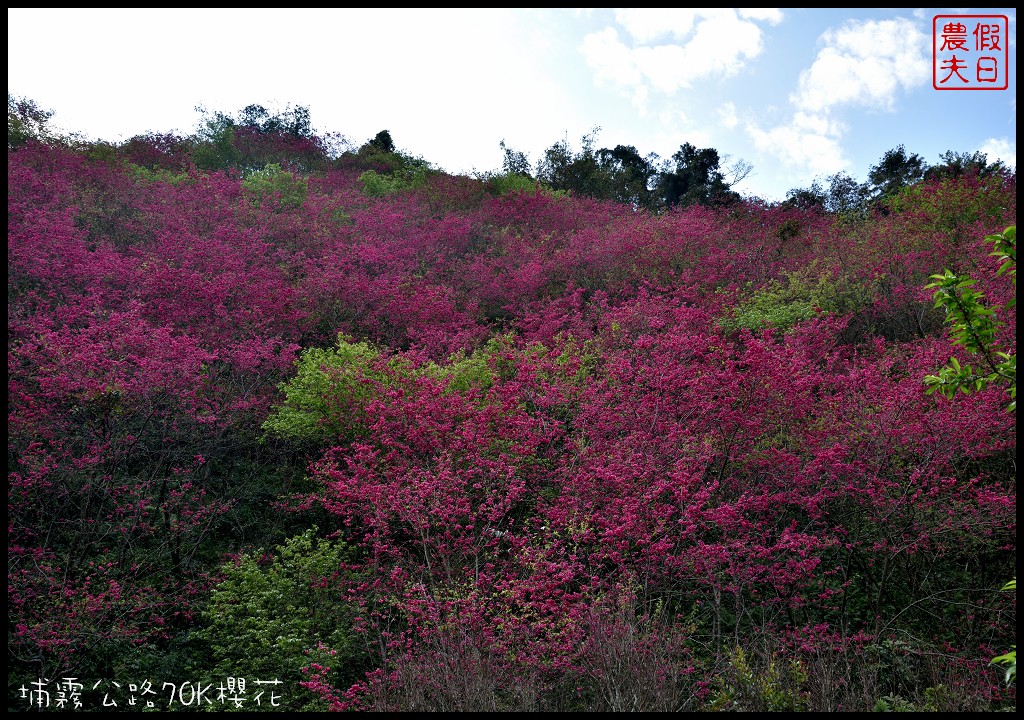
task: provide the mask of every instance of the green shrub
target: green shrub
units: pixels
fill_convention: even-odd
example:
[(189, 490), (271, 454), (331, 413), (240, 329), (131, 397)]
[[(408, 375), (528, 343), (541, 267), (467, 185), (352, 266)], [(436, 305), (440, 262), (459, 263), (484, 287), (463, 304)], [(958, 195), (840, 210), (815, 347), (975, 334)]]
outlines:
[(937, 686), (926, 688), (924, 692), (924, 704), (920, 706), (898, 695), (887, 695), (878, 699), (872, 709), (873, 712), (938, 712), (949, 711), (945, 706), (948, 699), (949, 693), (946, 687), (941, 684)]
[(719, 687), (710, 704), (710, 709), (717, 711), (788, 712), (806, 711), (808, 698), (805, 688), (808, 677), (799, 659), (783, 664), (774, 656), (769, 658), (764, 668), (755, 667), (741, 647), (737, 647), (730, 657), (728, 670), (719, 678)]
[(296, 177), (276, 163), (267, 165), (261, 170), (249, 174), (242, 182), (242, 192), (256, 208), (269, 199), (275, 212), (281, 212), (301, 207), (308, 196), (308, 181), (304, 178)]
[(176, 172), (162, 168), (151, 168), (131, 163), (127, 165), (127, 169), (132, 176), (141, 183), (146, 184), (150, 184), (161, 182), (176, 186), (181, 185), (189, 179), (189, 175), (187, 171)]
[(412, 188), (412, 184), (399, 175), (381, 174), (373, 170), (368, 170), (360, 175), (358, 179), (363, 186), (364, 192), (372, 197), (381, 197), (394, 194)]
[(364, 192), (373, 197), (382, 197), (413, 189), (419, 189), (425, 186), (427, 177), (432, 171), (427, 161), (400, 153), (389, 153), (395, 166), (390, 172), (382, 173), (372, 169), (361, 174), (358, 179), (363, 186)]
[(255, 680), (282, 681), (275, 689), (281, 700), (278, 710), (317, 711), (327, 710), (325, 703), (298, 684), (307, 678), (301, 670), (312, 662), (331, 666), (340, 679), (356, 678), (363, 668), (363, 655), (353, 636), (351, 621), (356, 613), (341, 596), (336, 577), (344, 563), (352, 560), (352, 550), (342, 541), (317, 538), (315, 526), (278, 547), (269, 562), (261, 549), (221, 566), (223, 580), (215, 586), (201, 618), (203, 626), (191, 634), (189, 642), (197, 646), (192, 672), (217, 686), (227, 678), (245, 678), (249, 697), (255, 692)]
[(285, 395), (285, 402), (275, 409), (262, 427), (269, 436), (291, 441), (299, 445), (310, 444), (318, 445), (328, 441), (349, 442), (365, 433), (364, 407), (374, 396), (374, 386), (366, 380), (386, 381), (384, 374), (373, 368), (381, 353), (364, 342), (354, 343), (339, 335), (337, 347), (328, 349), (311, 348), (303, 352), (296, 362), (297, 376), (279, 386)]
[(494, 175), (488, 178), (486, 182), (488, 190), (491, 194), (498, 196), (503, 196), (512, 193), (532, 193), (536, 190), (538, 181), (524, 175), (516, 173), (506, 173), (498, 175)]
[(785, 274), (783, 281), (773, 280), (735, 307), (729, 316), (721, 320), (719, 325), (729, 332), (744, 328), (757, 332), (769, 328), (788, 330), (798, 323), (812, 318), (819, 314), (846, 313), (868, 305), (871, 301), (870, 292), (845, 277), (833, 277), (829, 273), (819, 275), (813, 266), (807, 270)]

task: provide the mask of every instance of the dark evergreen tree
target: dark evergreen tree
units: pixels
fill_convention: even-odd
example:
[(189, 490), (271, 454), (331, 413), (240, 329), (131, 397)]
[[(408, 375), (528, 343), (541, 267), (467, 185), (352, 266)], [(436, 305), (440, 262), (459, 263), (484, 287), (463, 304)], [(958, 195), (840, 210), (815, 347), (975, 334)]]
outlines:
[(617, 145), (614, 149), (601, 148), (598, 152), (598, 165), (609, 176), (612, 198), (620, 202), (632, 205), (637, 208), (656, 209), (658, 202), (657, 196), (651, 189), (652, 178), (656, 175), (657, 155), (652, 153), (646, 157), (641, 157), (634, 146)]
[(384, 152), (395, 152), (395, 146), (390, 133), (386, 128), (377, 133), (375, 137), (368, 142), (370, 146)]
[(924, 180), (934, 180), (967, 176), (988, 176), (1005, 170), (1006, 166), (999, 160), (989, 164), (986, 153), (979, 151), (971, 153), (950, 150), (940, 155), (941, 163), (931, 167), (924, 173)]
[(24, 145), (30, 140), (47, 140), (47, 124), (54, 113), (39, 107), (35, 101), (27, 98), (16, 98), (8, 93), (8, 149), (15, 149)]
[(531, 166), (527, 155), (521, 151), (516, 150), (507, 146), (504, 140), (499, 143), (504, 155), (502, 169), (505, 174), (514, 174), (532, 178)]
[(672, 157), (670, 161), (666, 161), (658, 177), (656, 186), (660, 198), (667, 207), (686, 207), (696, 204), (708, 206), (719, 206), (740, 200), (740, 196), (730, 189), (720, 165), (721, 160), (717, 150), (713, 148), (699, 149), (689, 143), (684, 143)]
[(927, 164), (923, 158), (916, 154), (908, 154), (901, 143), (897, 148), (888, 150), (876, 165), (871, 167), (868, 176), (868, 180), (871, 186), (869, 191), (875, 199), (880, 199), (894, 194), (903, 188), (914, 184), (922, 180), (927, 169)]

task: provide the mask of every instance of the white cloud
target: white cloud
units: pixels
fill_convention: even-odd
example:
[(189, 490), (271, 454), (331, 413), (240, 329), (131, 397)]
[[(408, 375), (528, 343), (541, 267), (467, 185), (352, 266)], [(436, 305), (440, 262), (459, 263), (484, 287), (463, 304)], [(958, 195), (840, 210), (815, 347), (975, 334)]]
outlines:
[(1010, 167), (1016, 168), (1016, 150), (1015, 141), (1011, 141), (1005, 138), (989, 138), (983, 142), (979, 150), (985, 153), (990, 163), (999, 160)]
[(751, 122), (745, 126), (758, 151), (775, 157), (786, 167), (800, 169), (812, 175), (828, 175), (847, 168), (849, 164), (843, 153), (840, 140), (844, 128), (826, 115), (797, 112), (791, 124), (764, 130)]
[(758, 56), (763, 51), (762, 31), (755, 21), (778, 22), (781, 18), (779, 11), (738, 13), (732, 9), (629, 9), (615, 11), (615, 18), (625, 31), (632, 46), (621, 40), (615, 29), (610, 27), (585, 36), (581, 51), (598, 80), (630, 90), (641, 84), (669, 94), (708, 77), (733, 75), (742, 70), (747, 61)]
[(636, 48), (632, 52), (632, 57), (643, 75), (645, 80), (656, 89), (669, 93), (673, 92), (681, 87), (688, 87), (695, 69), (688, 67), (690, 60), (686, 48), (676, 45), (660, 45), (660, 46)]
[(720, 106), (718, 110), (718, 113), (721, 124), (728, 129), (732, 129), (736, 127), (738, 122), (735, 105), (733, 102), (729, 101)]
[(779, 24), (783, 18), (783, 14), (781, 10), (777, 8), (739, 8), (739, 14), (741, 18), (755, 20), (762, 20), (774, 25)]
[(599, 79), (617, 85), (632, 86), (639, 85), (642, 81), (642, 75), (629, 48), (619, 40), (616, 30), (609, 27), (599, 32), (590, 34), (585, 37), (581, 49), (586, 60)]
[(615, 19), (630, 35), (638, 43), (648, 43), (667, 36), (681, 39), (690, 34), (697, 19), (702, 13), (699, 9), (679, 8), (662, 9), (648, 8), (637, 8), (633, 9), (616, 9)]
[(893, 20), (849, 22), (839, 29), (826, 31), (819, 39), (824, 45), (811, 67), (800, 74), (798, 90), (790, 101), (799, 109), (814, 112), (825, 111), (837, 105), (852, 104), (887, 109), (892, 109), (898, 90), (929, 84), (931, 77), (930, 52), (931, 36), (921, 32), (916, 24), (901, 17)]
[(745, 59), (751, 59), (761, 54), (763, 47), (761, 29), (752, 22), (740, 20), (732, 13), (712, 16), (699, 24), (693, 39), (686, 48), (695, 60), (703, 59), (707, 75), (719, 70), (726, 74), (733, 74), (742, 69)]
[(687, 126), (689, 123), (689, 119), (684, 111), (665, 109), (658, 114), (658, 119), (663, 126), (674, 126), (672, 125)]
[(800, 73), (797, 91), (788, 97), (794, 113), (789, 124), (764, 129), (754, 122), (748, 122), (745, 129), (759, 151), (776, 158), (786, 167), (814, 175), (828, 175), (850, 168), (841, 143), (846, 129), (832, 114), (845, 105), (891, 110), (900, 91), (930, 83), (931, 76), (930, 53), (931, 38), (910, 20), (899, 18), (893, 20), (848, 21), (841, 28), (828, 30), (818, 39), (822, 46), (811, 66)]
[(648, 99), (649, 92), (646, 86), (641, 85), (637, 87), (631, 99), (631, 103), (636, 110), (639, 118), (644, 119), (649, 116)]

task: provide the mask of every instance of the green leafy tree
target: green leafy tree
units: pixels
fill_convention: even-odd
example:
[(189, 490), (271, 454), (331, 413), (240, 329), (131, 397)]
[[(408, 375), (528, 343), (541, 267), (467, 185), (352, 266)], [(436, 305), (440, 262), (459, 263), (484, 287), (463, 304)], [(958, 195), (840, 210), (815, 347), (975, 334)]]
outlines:
[(374, 396), (374, 389), (367, 379), (385, 380), (384, 376), (373, 368), (381, 353), (364, 342), (351, 342), (343, 336), (339, 336), (337, 347), (328, 349), (313, 348), (306, 350), (296, 362), (297, 372), (293, 379), (280, 385), (286, 399), (264, 423), (263, 428), (269, 435), (301, 445), (318, 445), (329, 440), (351, 441), (366, 432), (364, 408)]
[(645, 157), (641, 156), (634, 146), (617, 145), (614, 149), (601, 148), (598, 152), (598, 162), (603, 171), (610, 176), (612, 197), (616, 201), (631, 205), (636, 208), (657, 209), (658, 199), (651, 186), (657, 171), (656, 164), (658, 156), (652, 153)]
[[(951, 399), (957, 392), (968, 393), (981, 390), (994, 382), (1005, 383), (1010, 400), (1008, 410), (1015, 413), (1015, 382), (1016, 354), (1001, 349), (996, 337), (997, 328), (1003, 324), (998, 318), (998, 312), (1015, 307), (1015, 275), (1016, 269), (1015, 226), (1009, 226), (1004, 232), (985, 237), (993, 246), (992, 255), (1001, 262), (997, 274), (1009, 276), (1013, 281), (1014, 295), (1003, 305), (987, 305), (982, 293), (973, 289), (975, 283), (973, 279), (955, 274), (949, 270), (932, 276), (933, 281), (926, 287), (935, 289), (936, 306), (945, 308), (954, 336), (954, 342), (982, 358), (982, 365), (977, 371), (969, 365), (961, 365), (954, 357), (935, 375), (928, 375), (925, 380), (929, 393), (937, 392)], [(1010, 651), (993, 659), (992, 663), (1006, 665), (1006, 683), (1015, 682), (1016, 668), (1015, 644)], [(1002, 588), (1015, 591), (1016, 583), (1015, 578)]]
[(389, 131), (383, 130), (360, 147), (356, 153), (343, 155), (340, 163), (365, 168), (365, 172), (358, 178), (367, 194), (374, 197), (381, 197), (412, 189), (419, 189), (425, 187), (428, 177), (437, 172), (428, 161), (422, 158), (397, 150)]
[(203, 115), (193, 139), (192, 159), (199, 169), (207, 171), (237, 171), (244, 175), (257, 171), (272, 163), (285, 164), (294, 168), (303, 168), (307, 172), (323, 167), (331, 150), (330, 143), (314, 135), (309, 107), (288, 105), (283, 111), (272, 111), (259, 104), (250, 104), (241, 110), (237, 117), (223, 112), (209, 112), (201, 106), (195, 109)]
[[(610, 200), (630, 205), (637, 209), (657, 210), (662, 204), (661, 197), (655, 190), (655, 179), (658, 175), (656, 154), (641, 156), (634, 146), (618, 145), (614, 148), (595, 149), (596, 137), (601, 128), (596, 127), (582, 137), (580, 150), (575, 152), (566, 140), (560, 141), (548, 148), (538, 163), (537, 177), (557, 193), (566, 192), (601, 200)], [(502, 148), (505, 152), (504, 170), (529, 176), (525, 155), (508, 148), (502, 142)]]
[(923, 158), (916, 154), (908, 154), (902, 144), (896, 148), (888, 150), (876, 165), (872, 166), (869, 171), (868, 180), (871, 185), (870, 191), (875, 199), (881, 199), (893, 195), (903, 188), (914, 184), (922, 180), (928, 165)]
[(502, 170), (507, 175), (513, 174), (533, 179), (530, 162), (527, 156), (524, 152), (508, 147), (503, 139), (499, 144), (504, 156)]
[(407, 190), (420, 188), (424, 186), (426, 178), (426, 168), (418, 167), (400, 168), (400, 169), (390, 173), (380, 173), (374, 170), (368, 170), (360, 175), (358, 179), (367, 195), (374, 197), (382, 197), (398, 193)]
[(1004, 306), (989, 304), (982, 293), (974, 289), (975, 279), (948, 270), (930, 277), (934, 281), (925, 287), (935, 290), (936, 307), (945, 308), (954, 338), (954, 343), (980, 358), (980, 366), (963, 365), (954, 357), (935, 375), (928, 375), (925, 380), (929, 394), (936, 392), (951, 398), (958, 392), (980, 391), (993, 382), (1005, 383), (1010, 398), (1009, 409), (1015, 412), (1015, 385), (1016, 353), (1000, 346), (996, 332), (1004, 324), (998, 317), (998, 311), (1015, 307), (1015, 226), (1010, 226), (1005, 231), (985, 238), (994, 245), (992, 255), (1002, 261), (997, 275), (1008, 275), (1013, 281), (1014, 295)]
[(865, 288), (844, 276), (834, 276), (830, 273), (820, 274), (817, 267), (811, 266), (805, 270), (785, 273), (782, 280), (772, 280), (736, 306), (729, 315), (720, 321), (720, 326), (728, 332), (743, 328), (758, 332), (769, 327), (787, 331), (799, 322), (824, 314), (835, 313), (840, 314), (854, 311), (870, 304), (870, 294)]
[(924, 176), (925, 181), (964, 177), (986, 177), (1001, 173), (1006, 170), (1006, 166), (1000, 161), (989, 163), (986, 153), (980, 151), (968, 152), (960, 152), (949, 150), (940, 155), (940, 163), (927, 169)]
[(403, 380), (420, 375), (426, 375), (445, 382), (452, 392), (461, 392), (474, 388), (486, 391), (494, 383), (495, 373), (491, 365), (512, 348), (510, 335), (498, 335), (469, 355), (455, 354), (444, 364), (429, 362), (417, 367), (399, 355), (383, 362), (379, 350), (364, 342), (354, 342), (342, 335), (334, 349), (309, 348), (296, 361), (297, 371), (295, 377), (279, 386), (286, 396), (284, 402), (273, 411), (262, 426), (267, 436), (290, 442), (301, 447), (321, 446), (327, 443), (349, 442), (368, 434), (365, 407), (380, 396), (380, 389), (392, 387)]
[(8, 150), (20, 148), (30, 140), (46, 141), (51, 138), (47, 125), (54, 112), (40, 108), (35, 101), (27, 98), (16, 98), (8, 93)]
[(207, 172), (224, 171), (238, 167), (242, 159), (242, 153), (235, 147), (235, 129), (236, 123), (231, 116), (218, 111), (210, 114), (202, 107), (196, 107), (197, 111), (203, 114), (195, 139), (196, 143), (192, 155), (193, 161), (199, 169)]
[(829, 177), (829, 188), (825, 208), (829, 212), (847, 220), (865, 219), (867, 213), (867, 203), (870, 192), (867, 185), (859, 182), (847, 173), (839, 172)]
[[(787, 198), (783, 205), (787, 207), (828, 212), (845, 220), (856, 220), (866, 218), (871, 189), (867, 183), (860, 183), (846, 172), (838, 172), (827, 178), (827, 186), (816, 178), (809, 187), (792, 189), (787, 192)], [(883, 175), (879, 174), (875, 177), (883, 183)]]
[(239, 127), (253, 128), (262, 134), (282, 134), (300, 138), (314, 138), (314, 133), (311, 123), (311, 114), (308, 106), (301, 106), (293, 107), (289, 105), (282, 111), (273, 113), (263, 106), (258, 104), (250, 104), (240, 111), (237, 123)]
[(595, 127), (591, 132), (582, 137), (580, 153), (574, 152), (566, 140), (559, 141), (547, 149), (538, 164), (537, 177), (556, 190), (563, 190), (587, 197), (606, 199), (610, 197), (610, 177), (600, 167), (594, 145), (599, 128)]
[(506, 173), (483, 176), (482, 178), (486, 183), (487, 189), (492, 195), (502, 196), (514, 193), (531, 193), (536, 192), (539, 182), (529, 177), (518, 173), (506, 172)]
[(739, 200), (740, 196), (731, 189), (721, 165), (721, 159), (717, 150), (713, 148), (700, 149), (686, 142), (672, 157), (670, 161), (666, 161), (661, 172), (658, 176), (656, 186), (660, 197), (666, 207), (687, 207), (695, 204), (713, 206), (728, 204)]
[(229, 677), (268, 681), (279, 680), (280, 711), (326, 711), (325, 702), (299, 685), (307, 679), (302, 670), (313, 662), (334, 667), (350, 681), (358, 677), (364, 651), (355, 639), (351, 624), (356, 612), (341, 595), (338, 580), (345, 563), (352, 561), (352, 551), (343, 541), (318, 538), (314, 527), (280, 545), (272, 555), (257, 550), (221, 567), (222, 580), (214, 587), (201, 619), (203, 625), (189, 637), (200, 652), (192, 671), (218, 683)]
[(386, 128), (377, 133), (375, 137), (368, 142), (368, 145), (381, 151), (388, 153), (395, 152), (395, 147), (394, 142), (390, 133)]
[(827, 192), (822, 185), (816, 178), (808, 188), (798, 188), (790, 189), (786, 194), (787, 199), (783, 202), (783, 206), (790, 208), (794, 208), (804, 210), (815, 210), (820, 212), (824, 211), (828, 200), (828, 196)]
[(428, 177), (433, 172), (429, 163), (421, 158), (417, 158), (400, 153), (394, 152), (389, 154), (395, 161), (396, 166), (389, 172), (383, 173), (371, 169), (361, 174), (358, 179), (367, 194), (374, 197), (381, 197), (412, 189), (418, 189), (424, 187)]
[(276, 164), (269, 164), (262, 169), (251, 174), (242, 181), (242, 189), (245, 194), (257, 208), (269, 199), (276, 213), (300, 208), (308, 196), (308, 181), (304, 178), (296, 177)]

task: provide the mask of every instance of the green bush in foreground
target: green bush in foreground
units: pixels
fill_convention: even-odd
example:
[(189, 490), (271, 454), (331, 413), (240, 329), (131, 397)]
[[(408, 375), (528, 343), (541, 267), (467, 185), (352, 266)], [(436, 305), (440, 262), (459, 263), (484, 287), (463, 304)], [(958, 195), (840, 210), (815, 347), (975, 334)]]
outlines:
[(214, 588), (208, 605), (202, 615), (203, 626), (190, 635), (190, 643), (196, 646), (197, 674), (206, 674), (216, 684), (227, 678), (242, 678), (249, 682), (251, 695), (256, 680), (282, 680), (276, 688), (280, 699), (279, 710), (316, 711), (327, 709), (324, 703), (299, 685), (306, 678), (301, 670), (312, 662), (338, 667), (348, 678), (360, 662), (351, 627), (354, 612), (340, 594), (337, 576), (343, 563), (351, 559), (351, 550), (343, 541), (317, 538), (315, 527), (288, 540), (269, 557), (261, 551), (252, 552), (222, 566), (223, 580)]

